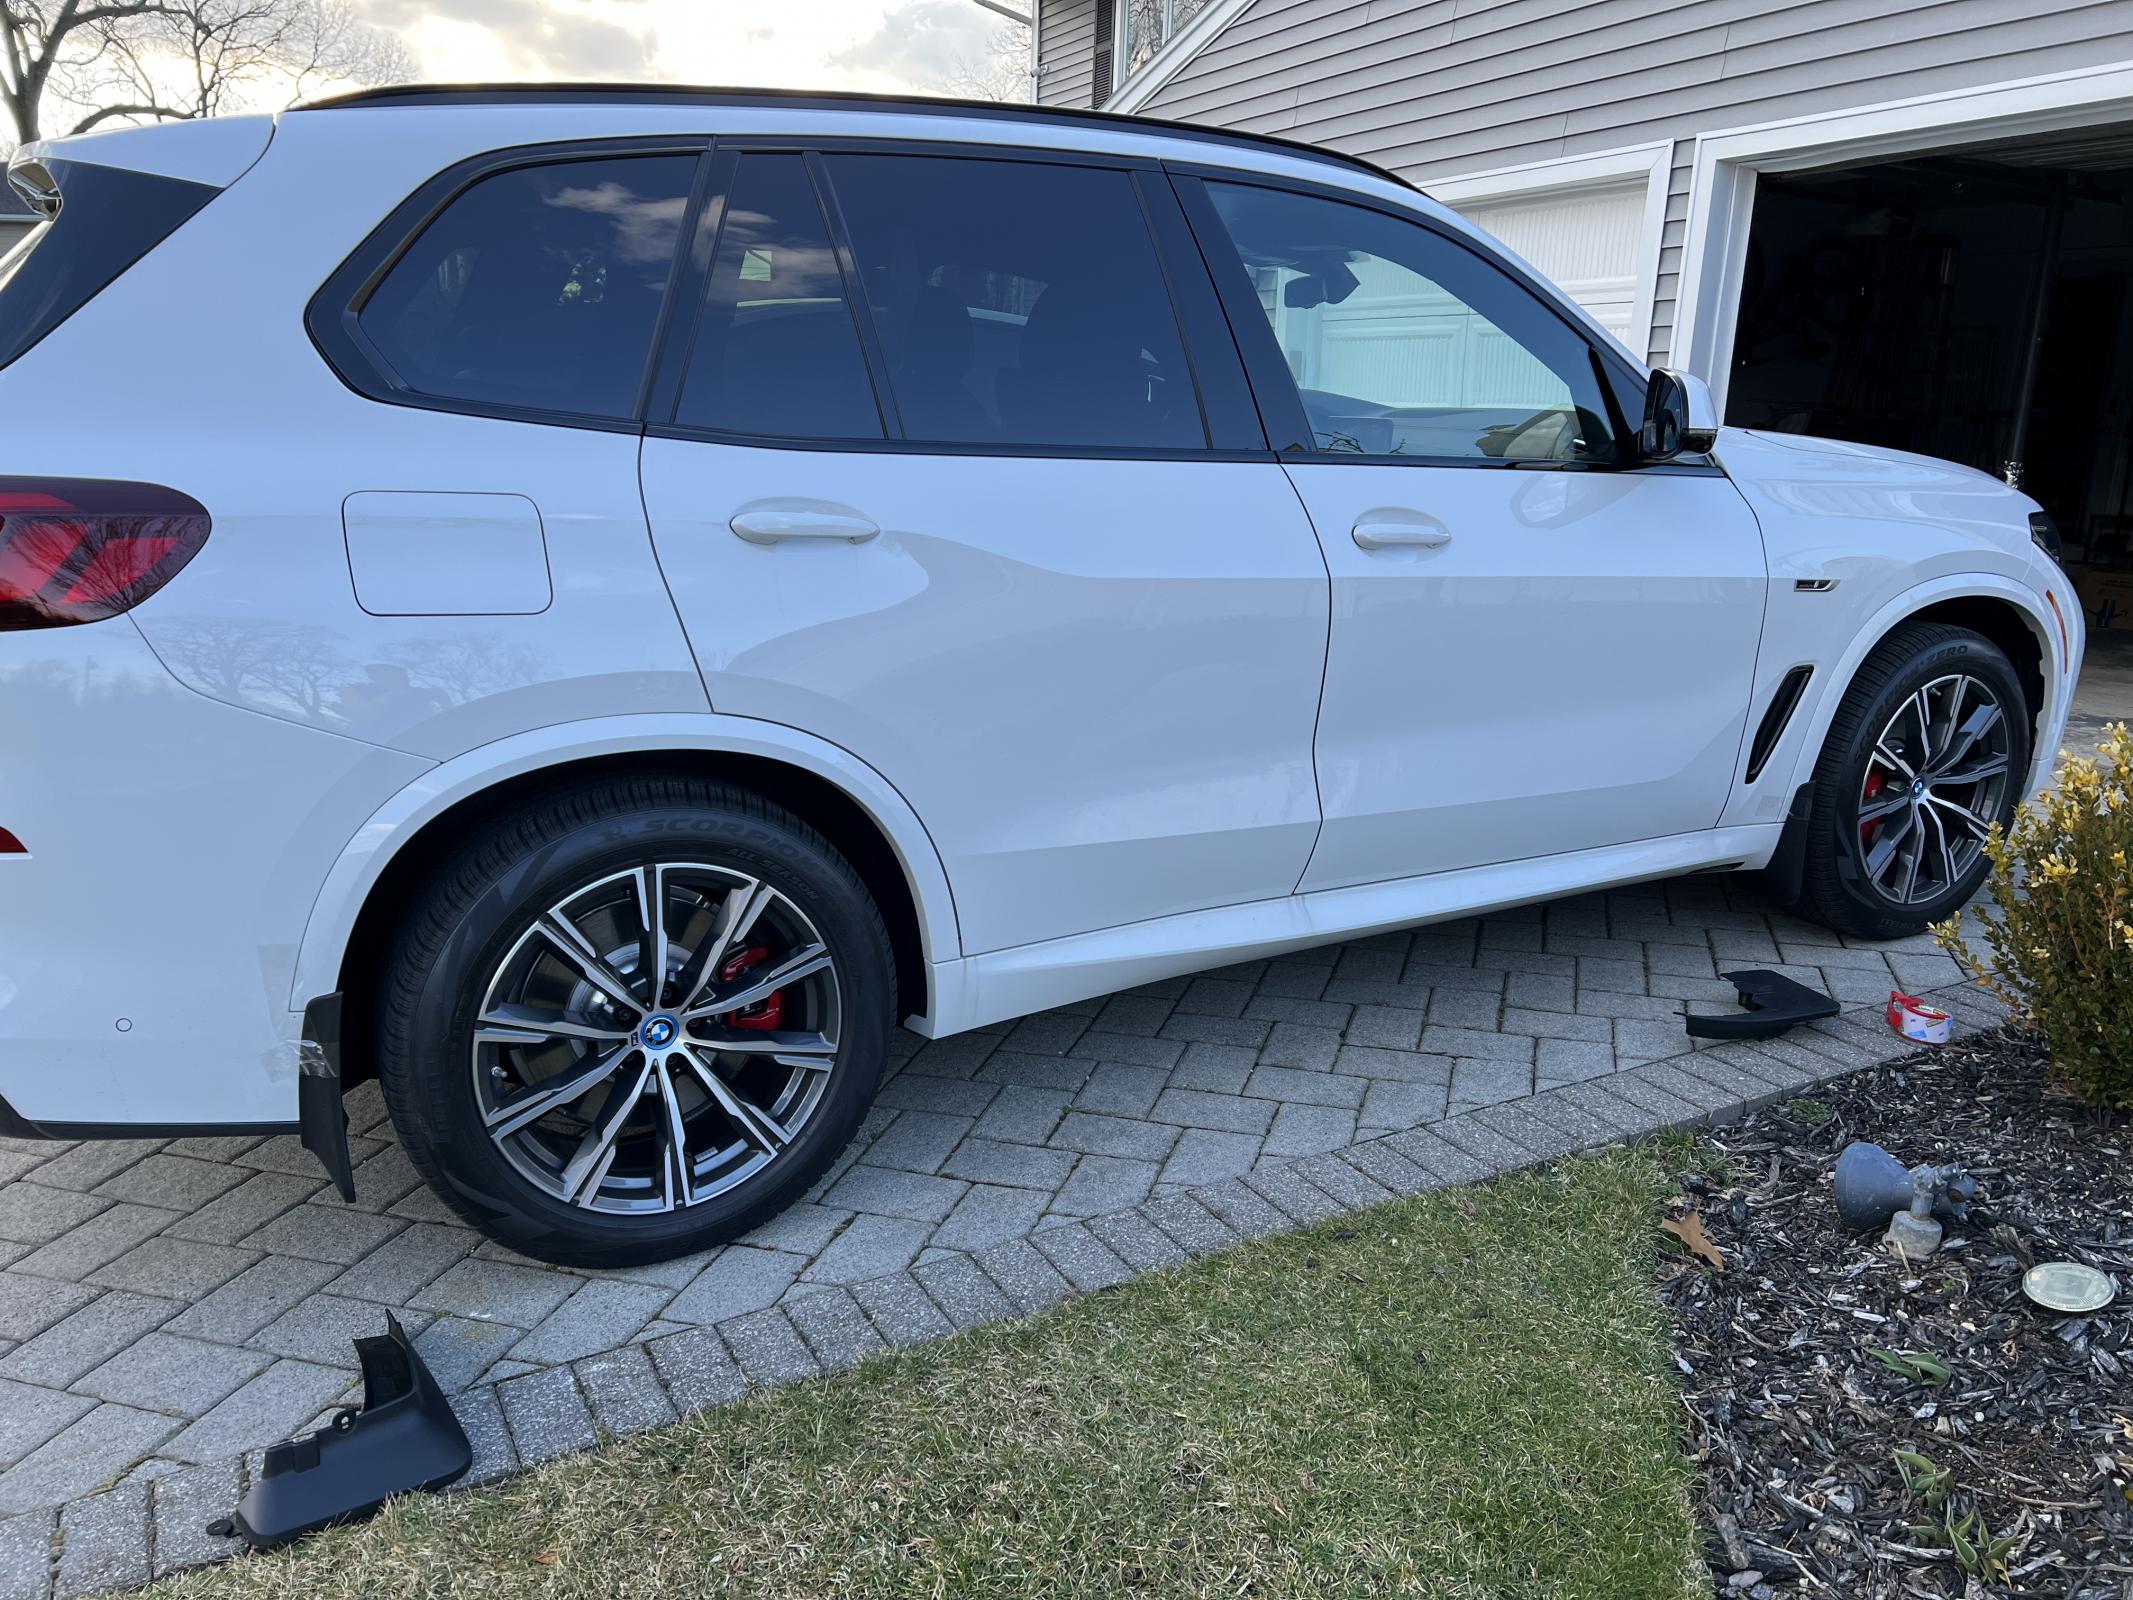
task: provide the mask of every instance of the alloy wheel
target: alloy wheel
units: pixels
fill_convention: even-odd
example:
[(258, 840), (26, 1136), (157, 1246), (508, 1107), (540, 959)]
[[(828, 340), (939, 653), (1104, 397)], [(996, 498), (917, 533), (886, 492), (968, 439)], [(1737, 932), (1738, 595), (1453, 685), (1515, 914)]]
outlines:
[(515, 939), (486, 985), (471, 1040), (474, 1092), (489, 1136), (517, 1172), (554, 1199), (602, 1213), (670, 1213), (727, 1193), (784, 1157), (816, 1113), (838, 1060), (841, 1000), (836, 964), (811, 920), (788, 895), (740, 871), (707, 863), (662, 862), (604, 876), (543, 911)]
[(1883, 726), (1866, 765), (1856, 810), (1864, 875), (1878, 896), (1897, 905), (1931, 902), (1960, 882), (1976, 865), (1993, 822), (1999, 818), (2010, 784), (2010, 735), (2007, 715), (1996, 693), (1981, 679), (1965, 674), (1950, 674), (1930, 681), (1910, 695)]

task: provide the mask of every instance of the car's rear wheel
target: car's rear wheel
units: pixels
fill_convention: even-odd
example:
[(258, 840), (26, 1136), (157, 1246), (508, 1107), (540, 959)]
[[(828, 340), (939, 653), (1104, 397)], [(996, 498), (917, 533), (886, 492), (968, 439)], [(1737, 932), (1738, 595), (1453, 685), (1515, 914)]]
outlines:
[(1815, 775), (1801, 908), (1839, 931), (1873, 938), (1915, 934), (1962, 905), (1975, 893), (1990, 867), (1983, 850), (1991, 826), (2011, 819), (2030, 756), (2029, 717), (2019, 676), (2003, 651), (1975, 632), (1943, 624), (1915, 624), (1900, 629), (1868, 656), (1845, 695), (1829, 732)]
[(699, 781), (650, 779), (587, 784), (547, 796), (472, 838), (412, 908), (389, 955), (379, 1002), (380, 1075), (396, 1126), (415, 1165), (458, 1213), (515, 1250), (559, 1263), (635, 1264), (704, 1248), (752, 1227), (800, 1196), (847, 1142), (878, 1084), (895, 991), (887, 936), (858, 876), (827, 841), (793, 816), (742, 792)]

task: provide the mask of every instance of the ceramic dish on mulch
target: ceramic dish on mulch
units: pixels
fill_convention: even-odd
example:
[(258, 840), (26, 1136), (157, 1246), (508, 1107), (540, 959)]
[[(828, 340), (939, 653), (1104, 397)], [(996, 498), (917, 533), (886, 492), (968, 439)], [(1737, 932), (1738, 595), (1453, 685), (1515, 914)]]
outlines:
[[(1693, 1209), (1724, 1268), (1689, 1255), (1668, 1263), (1660, 1292), (1672, 1318), (1716, 1594), (1740, 1596), (1928, 1597), (2011, 1594), (2133, 1600), (2133, 1123), (2099, 1119), (2044, 1087), (2043, 1057), (2034, 1038), (2003, 1032), (1887, 1062), (1704, 1139), (1719, 1179), (1685, 1172), (1679, 1215)], [(1978, 1180), (1979, 1198), (1934, 1258), (1908, 1264), (1838, 1221), (1830, 1191), (1836, 1155), (1854, 1138), (1880, 1142), (1906, 1164), (1962, 1162)], [(2023, 1273), (2043, 1260), (2074, 1260), (2112, 1276), (2118, 1297), (2090, 1316), (2055, 1315), (2022, 1295)]]

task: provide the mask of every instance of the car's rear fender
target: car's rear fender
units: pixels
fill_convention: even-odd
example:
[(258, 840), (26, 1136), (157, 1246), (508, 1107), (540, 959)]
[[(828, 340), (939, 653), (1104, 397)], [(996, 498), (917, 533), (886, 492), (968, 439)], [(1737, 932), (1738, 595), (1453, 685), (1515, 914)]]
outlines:
[[(634, 766), (649, 771), (684, 761), (701, 770), (706, 758), (772, 764), (826, 784), (854, 807), (884, 843), (902, 883), (874, 883), (877, 899), (904, 892), (908, 906), (882, 906), (893, 933), (901, 911), (908, 910), (919, 972), (904, 974), (905, 1011), (923, 1031), (928, 1025), (936, 969), (963, 954), (952, 893), (935, 843), (904, 797), (874, 769), (838, 746), (786, 725), (716, 714), (651, 714), (603, 718), (539, 729), (484, 745), (426, 771), (387, 800), (349, 840), (324, 880), (301, 941), (288, 1006), (300, 1011), (313, 997), (343, 988), (345, 965), (367, 906), (405, 851), (436, 846), (435, 827), (451, 827), (505, 786), (545, 775), (567, 778), (576, 768)], [(860, 857), (870, 841), (832, 838), (849, 856)], [(864, 876), (868, 863), (854, 859)]]

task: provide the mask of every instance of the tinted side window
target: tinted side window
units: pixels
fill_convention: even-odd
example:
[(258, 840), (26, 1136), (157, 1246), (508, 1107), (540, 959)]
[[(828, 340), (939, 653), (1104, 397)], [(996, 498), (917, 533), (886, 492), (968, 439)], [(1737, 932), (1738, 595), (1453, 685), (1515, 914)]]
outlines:
[(1084, 166), (952, 157), (840, 154), (828, 157), (829, 170), (888, 368), (889, 382), (906, 437), (918, 441), (1035, 447), (1204, 449), (1207, 436), (1167, 287), (1132, 177), (1124, 171)]
[(675, 420), (694, 426), (754, 435), (833, 439), (881, 439), (885, 433), (827, 224), (803, 157), (796, 154), (741, 155), (728, 187), (699, 330)]
[(1452, 459), (1612, 460), (1615, 452), (1601, 380), (1587, 342), (1530, 291), (1479, 255), (1428, 228), (1369, 208), (1256, 186), (1209, 183), (1207, 190), (1251, 277), (1323, 452)]
[(631, 156), (519, 168), (482, 179), (453, 200), (395, 263), (358, 315), (362, 330), (402, 384), (423, 396), (610, 418), (632, 416), (697, 163), (690, 156)]

